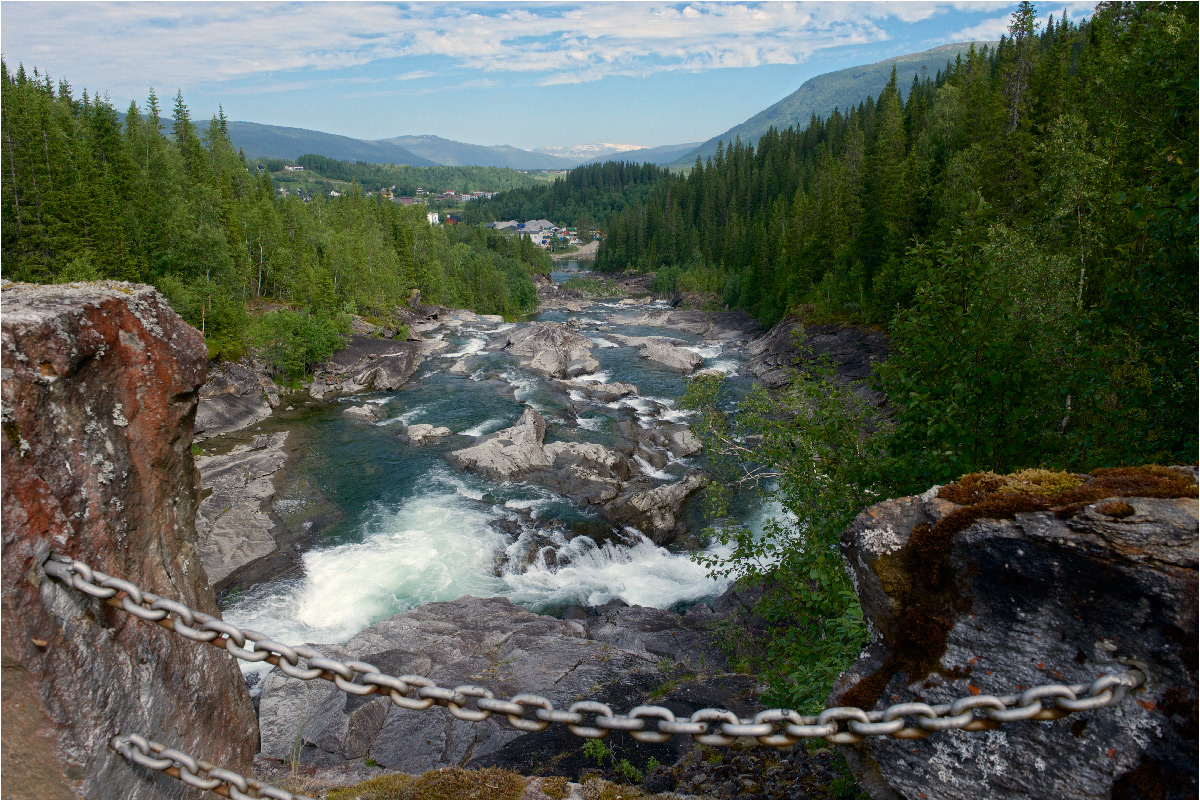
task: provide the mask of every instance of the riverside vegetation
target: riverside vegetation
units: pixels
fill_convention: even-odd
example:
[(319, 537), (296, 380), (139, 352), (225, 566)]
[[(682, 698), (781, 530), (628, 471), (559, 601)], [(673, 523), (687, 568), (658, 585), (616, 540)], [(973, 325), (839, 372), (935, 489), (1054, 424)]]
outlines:
[(429, 226), (423, 208), (403, 207), (379, 197), (367, 197), (356, 183), (344, 198), (277, 198), (267, 171), (251, 169), (230, 143), (223, 113), (199, 132), (181, 96), (175, 98), (168, 136), (153, 89), (143, 109), (132, 103), (122, 124), (106, 98), (74, 93), (69, 84), (19, 67), (14, 75), (3, 65), (3, 245), (5, 278), (46, 283), (109, 278), (150, 283), (166, 295), (177, 312), (204, 334), (213, 357), (238, 358), (250, 344), (273, 343), (274, 370), (292, 378), (328, 358), (349, 332), (349, 314), (386, 318), (417, 289), (424, 301), (512, 317), (536, 308), (537, 296), (530, 275), (549, 273), (550, 259), (528, 241), (512, 240), (485, 231)]
[[(862, 642), (862, 631), (836, 549), (838, 536), (867, 499), (914, 493), (972, 472), (1044, 467), (1084, 472), (1103, 466), (1190, 463), (1197, 459), (1197, 6), (1186, 3), (1100, 3), (1090, 21), (1039, 20), (1031, 3), (1021, 3), (998, 47), (970, 50), (933, 75), (915, 75), (905, 95), (897, 74), (880, 95), (801, 126), (768, 132), (755, 143), (726, 142), (711, 159), (684, 173), (652, 174), (609, 206), (596, 268), (606, 271), (655, 271), (654, 290), (663, 293), (709, 292), (771, 324), (787, 316), (885, 329), (894, 353), (875, 378), (889, 400), (883, 416), (851, 396), (832, 392), (824, 373), (805, 369), (777, 404), (756, 397), (731, 420), (715, 413), (716, 387), (697, 384), (688, 400), (703, 413), (697, 432), (740, 484), (757, 483), (793, 514), (764, 541), (726, 530), (737, 548), (722, 573), (765, 581), (774, 589), (758, 607), (776, 631), (749, 659), (770, 674), (774, 702), (810, 706)], [(529, 208), (569, 204), (572, 179), (581, 198), (596, 191), (595, 167), (549, 189), (519, 190)], [(476, 214), (510, 210), (504, 195), (479, 205)]]
[[(772, 633), (742, 656), (771, 682), (771, 702), (811, 710), (863, 642), (864, 627), (835, 545), (855, 513), (872, 499), (915, 492), (969, 473), (1039, 467), (1085, 472), (1104, 466), (1194, 462), (1197, 457), (1197, 6), (1184, 3), (1102, 3), (1089, 21), (1037, 20), (1032, 4), (1022, 3), (998, 47), (974, 50), (903, 90), (897, 75), (879, 97), (746, 144), (735, 140), (686, 173), (615, 163), (579, 168), (547, 187), (523, 187), (468, 206), (465, 222), (539, 217), (603, 228), (597, 267), (605, 271), (653, 271), (659, 292), (707, 291), (771, 324), (788, 315), (886, 329), (894, 354), (876, 377), (889, 402), (878, 409), (810, 363), (778, 396), (751, 395), (733, 416), (719, 414), (721, 386), (715, 378), (695, 381), (687, 399), (714, 466), (713, 520), (737, 485), (773, 496), (787, 512), (762, 540), (727, 526), (715, 532), (736, 546), (732, 557), (711, 569), (768, 587), (757, 609)], [(177, 96), (171, 138), (160, 130), (158, 100), (131, 109), (123, 131), (107, 101), (73, 95), (67, 83), (3, 69), (3, 241), (6, 277), (44, 282), (109, 277), (153, 282), (205, 336), (214, 355), (235, 355), (252, 342), (281, 341), (289, 331), (305, 352), (277, 362), (280, 372), (302, 372), (337, 344), (346, 313), (385, 316), (417, 287), (427, 301), (513, 316), (537, 306), (530, 274), (549, 272), (549, 258), (529, 245), (476, 228), (432, 229), (421, 213), (362, 195), (308, 202), (276, 198), (266, 174), (253, 175), (229, 144), (220, 115), (200, 135)]]

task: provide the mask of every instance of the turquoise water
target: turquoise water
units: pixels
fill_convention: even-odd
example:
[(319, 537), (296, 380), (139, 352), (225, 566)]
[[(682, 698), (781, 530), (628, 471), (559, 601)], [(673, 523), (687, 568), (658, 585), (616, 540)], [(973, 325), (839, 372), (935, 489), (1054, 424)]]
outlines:
[[(398, 391), (366, 393), (319, 406), (293, 423), (306, 446), (294, 469), (312, 480), (346, 515), (303, 554), (304, 576), (257, 585), (233, 600), (223, 612), (228, 620), (287, 642), (343, 642), (371, 623), (428, 602), (465, 596), (506, 596), (534, 611), (553, 613), (570, 604), (597, 605), (614, 598), (660, 608), (685, 605), (719, 594), (725, 583), (711, 578), (685, 554), (658, 547), (632, 529), (618, 531), (591, 511), (534, 484), (500, 484), (451, 467), (444, 456), (516, 421), (529, 405), (547, 418), (547, 438), (613, 445), (615, 420), (687, 422), (687, 415), (676, 406), (688, 379), (639, 357), (636, 348), (621, 347), (597, 330), (616, 303), (597, 303), (580, 313), (601, 368), (587, 379), (636, 383), (641, 395), (602, 405), (558, 390), (498, 349), (512, 325), (467, 324), (443, 335), (449, 347), (425, 361), (411, 381)], [(731, 385), (746, 387), (736, 373), (744, 358), (738, 353), (687, 334), (654, 328), (621, 326), (619, 333), (636, 336), (660, 334), (688, 341), (710, 366), (732, 373)], [(455, 433), (439, 443), (414, 448), (399, 439), (400, 424), (427, 423), (448, 427)], [(643, 471), (662, 481), (675, 480), (701, 463), (694, 459), (673, 459), (659, 471), (645, 464)], [(349, 405), (379, 404), (381, 413), (375, 425), (344, 416)], [(472, 354), (471, 376), (450, 375), (446, 370), (464, 354)], [(756, 524), (769, 510), (749, 509), (746, 521)], [(540, 319), (564, 321), (565, 313), (549, 312)]]

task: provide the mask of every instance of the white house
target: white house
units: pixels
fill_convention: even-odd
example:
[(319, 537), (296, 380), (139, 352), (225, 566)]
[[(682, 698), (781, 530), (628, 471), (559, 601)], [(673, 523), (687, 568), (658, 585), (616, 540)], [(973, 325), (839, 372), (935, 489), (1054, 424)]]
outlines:
[(427, 212), (427, 218), (430, 225), (436, 225), (440, 223), (440, 217), (438, 212)]

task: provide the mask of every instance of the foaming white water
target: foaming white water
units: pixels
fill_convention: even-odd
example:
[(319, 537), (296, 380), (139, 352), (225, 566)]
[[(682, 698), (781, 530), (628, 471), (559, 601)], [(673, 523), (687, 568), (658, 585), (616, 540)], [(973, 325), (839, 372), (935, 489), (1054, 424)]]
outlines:
[(687, 345), (681, 346), (682, 349), (691, 351), (699, 355), (705, 359), (711, 359), (720, 356), (723, 352), (720, 344), (704, 344), (702, 345)]
[(611, 379), (611, 374), (606, 370), (602, 370), (591, 373), (579, 375), (572, 380), (582, 383), (609, 383)]
[(576, 421), (579, 427), (589, 430), (596, 431), (602, 430), (606, 418), (599, 416), (593, 417), (578, 417)]
[(379, 511), (365, 524), (362, 542), (309, 551), (303, 555), (305, 576), (291, 583), (260, 585), (225, 610), (224, 618), (240, 626), (260, 630), (285, 643), (344, 642), (370, 624), (428, 602), (454, 599), (465, 595), (488, 596), (504, 593), (505, 585), (491, 573), (495, 554), (505, 546), (504, 537), (488, 526), (489, 517), (463, 500), (458, 493), (425, 492), (393, 511)]
[(733, 360), (723, 359), (725, 360), (717, 360), (711, 363), (710, 368), (718, 370), (729, 376), (734, 376), (738, 375), (739, 363)]
[(619, 346), (617, 344), (599, 335), (590, 334), (586, 337), (593, 342), (597, 347), (604, 348), (615, 348)]
[(665, 608), (682, 601), (692, 601), (721, 593), (729, 582), (709, 578), (705, 569), (685, 555), (673, 554), (638, 533), (636, 543), (631, 546), (608, 544), (599, 546), (588, 537), (577, 537), (558, 550), (570, 563), (556, 568), (548, 568), (540, 557), (524, 573), (506, 573), (503, 577), (512, 601), (536, 610), (573, 604), (599, 605), (616, 598), (638, 605)]
[(639, 455), (634, 454), (633, 458), (643, 474), (661, 480), (674, 480), (674, 476), (667, 472), (656, 468)]
[(525, 402), (538, 389), (538, 383), (537, 379), (526, 374), (523, 374), (514, 369), (507, 369), (499, 376), (514, 388), (514, 396), (517, 401)]
[(441, 354), (443, 358), (448, 358), (456, 359), (468, 355), (472, 355), (481, 352), (484, 348), (486, 344), (486, 340), (481, 338), (473, 337), (468, 340), (461, 351), (451, 353)]
[(478, 425), (458, 433), (469, 436), (481, 436), (494, 431), (498, 430), (506, 425), (506, 421), (502, 418), (494, 418), (483, 422)]
[(669, 422), (681, 422), (692, 416), (694, 412), (690, 410), (680, 409), (675, 408), (675, 401), (670, 399), (650, 396), (646, 396), (645, 400), (655, 405), (656, 411), (655, 417), (657, 419)]

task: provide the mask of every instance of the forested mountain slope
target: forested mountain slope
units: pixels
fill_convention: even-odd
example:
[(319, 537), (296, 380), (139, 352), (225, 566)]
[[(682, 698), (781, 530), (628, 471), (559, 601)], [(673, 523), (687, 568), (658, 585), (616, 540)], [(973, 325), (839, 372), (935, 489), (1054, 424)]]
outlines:
[(254, 340), (285, 340), (306, 353), (301, 362), (310, 364), (331, 350), (348, 324), (346, 313), (385, 317), (418, 288), (426, 302), (471, 308), (484, 313), (514, 315), (536, 306), (536, 293), (528, 273), (549, 271), (549, 258), (530, 244), (481, 231), (445, 229), (429, 225), (423, 207), (403, 207), (379, 197), (369, 198), (354, 184), (346, 198), (315, 197), (310, 202), (276, 196), (268, 173), (249, 170), (230, 140), (227, 121), (218, 115), (200, 133), (180, 95), (174, 101), (170, 137), (161, 122), (159, 102), (152, 92), (144, 110), (132, 104), (122, 125), (115, 110), (100, 98), (75, 97), (68, 83), (3, 67), (3, 166), (2, 193), (4, 278), (45, 283), (110, 278), (151, 283), (167, 295), (173, 307), (204, 334), (213, 353), (238, 354)]
[(657, 269), (660, 288), (716, 290), (728, 302), (772, 323), (792, 308), (889, 329), (898, 351), (882, 378), (895, 407), (893, 453), (918, 487), (980, 468), (999, 470), (1042, 463), (1080, 467), (1141, 460), (1183, 463), (1197, 458), (1197, 6), (1189, 3), (1102, 3), (1091, 22), (1039, 21), (1025, 2), (998, 48), (971, 52), (946, 72), (914, 83), (905, 103), (894, 78), (877, 98), (800, 130), (771, 131), (754, 146), (728, 145), (688, 175), (660, 180), (647, 200), (613, 214), (596, 262), (601, 269)]
[[(740, 138), (743, 143), (753, 145), (772, 128), (779, 130), (793, 126), (803, 128), (816, 116), (826, 117), (836, 109), (844, 111), (859, 105), (866, 97), (875, 97), (886, 85), (893, 70), (899, 76), (902, 94), (906, 92), (909, 78), (935, 75), (968, 51), (972, 43), (955, 43), (941, 46), (925, 51), (820, 75), (805, 81), (798, 90), (742, 123), (707, 141), (676, 159), (677, 166), (690, 166), (698, 157), (706, 160), (714, 156), (720, 143), (729, 144)], [(980, 42), (976, 47), (996, 44)]]

